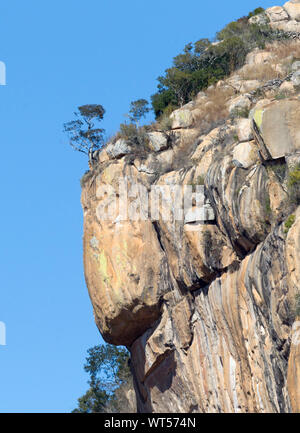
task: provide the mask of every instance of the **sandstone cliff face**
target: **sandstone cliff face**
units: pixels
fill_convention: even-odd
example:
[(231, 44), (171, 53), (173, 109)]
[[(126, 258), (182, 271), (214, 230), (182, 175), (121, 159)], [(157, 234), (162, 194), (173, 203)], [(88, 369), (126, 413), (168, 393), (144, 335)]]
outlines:
[[(119, 153), (112, 143), (98, 155), (99, 161), (83, 185), (82, 202), (84, 213), (84, 262), (86, 279), (98, 327), (106, 342), (129, 347), (139, 412), (300, 412), (300, 323), (294, 312), (295, 296), (300, 287), (300, 207), (289, 202), (288, 185), (289, 173), (300, 160), (300, 100), (288, 74), (286, 79), (257, 84), (251, 92), (236, 91), (228, 102), (228, 112), (245, 97), (250, 111), (249, 119), (230, 118), (209, 131), (203, 131), (199, 121), (199, 109), (192, 102), (171, 115), (172, 131), (153, 131), (149, 136), (149, 153), (139, 156), (133, 152)], [(193, 194), (203, 183), (205, 195), (201, 217), (195, 218), (192, 213), (178, 218), (176, 204), (180, 198), (174, 191), (167, 197), (163, 195), (162, 205), (153, 219), (146, 215), (153, 201), (150, 191), (153, 186), (190, 186)], [(297, 2), (288, 2), (294, 5), (285, 9), (287, 16), (280, 10), (267, 11), (268, 18), (281, 22), (292, 18), (299, 22)], [(258, 51), (250, 55), (247, 62), (264, 62), (270, 53)], [(273, 97), (288, 84), (291, 95), (283, 99)], [(222, 87), (241, 79), (238, 75), (216, 85)], [(292, 212), (294, 224), (288, 231), (285, 221)], [(207, 97), (201, 93), (197, 98), (207, 105)], [(103, 212), (109, 208), (114, 211), (106, 219)], [(123, 195), (123, 181), (129, 194)], [(190, 207), (195, 207), (195, 196)], [(125, 215), (129, 208), (131, 217)]]

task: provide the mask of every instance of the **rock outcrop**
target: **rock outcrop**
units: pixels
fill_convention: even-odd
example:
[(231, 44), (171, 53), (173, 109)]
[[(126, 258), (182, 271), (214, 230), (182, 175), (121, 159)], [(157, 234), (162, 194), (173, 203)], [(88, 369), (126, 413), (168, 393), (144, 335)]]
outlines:
[[(148, 153), (137, 155), (125, 141), (111, 143), (98, 154), (98, 163), (83, 183), (82, 202), (84, 213), (84, 257), (85, 277), (94, 309), (95, 319), (101, 333), (108, 343), (127, 346), (131, 353), (131, 363), (139, 412), (300, 412), (300, 322), (295, 313), (295, 299), (300, 287), (300, 206), (289, 201), (289, 174), (300, 161), (300, 102), (297, 88), (291, 82), (291, 76), (288, 72), (286, 78), (256, 83), (256, 88), (246, 92), (234, 90), (225, 105), (231, 116), (206, 130), (198, 118), (210, 102), (208, 94), (201, 93), (194, 101), (171, 114), (171, 130), (163, 132), (154, 130), (148, 134)], [(299, 2), (292, 1), (282, 7), (270, 8), (264, 15), (273, 23), (299, 21)], [(248, 55), (248, 65), (263, 63), (273, 55), (262, 50)], [(241, 79), (238, 73), (233, 77), (217, 84), (216, 90), (231, 86)], [(237, 108), (250, 111), (249, 118), (234, 117)], [(290, 94), (277, 93), (288, 83)], [(293, 224), (287, 225), (286, 220), (293, 213)]]

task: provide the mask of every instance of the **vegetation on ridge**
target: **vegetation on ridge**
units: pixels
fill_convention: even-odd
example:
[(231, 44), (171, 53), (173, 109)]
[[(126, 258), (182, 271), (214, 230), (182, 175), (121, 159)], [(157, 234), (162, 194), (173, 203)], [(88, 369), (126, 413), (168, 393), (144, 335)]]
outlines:
[(217, 42), (213, 43), (206, 39), (201, 39), (194, 43), (190, 43), (186, 45), (182, 53), (173, 58), (173, 67), (167, 69), (164, 75), (158, 77), (158, 92), (152, 96), (152, 105), (156, 118), (175, 109), (183, 105), (193, 98), (198, 92), (214, 84), (225, 77), (229, 75), (235, 70), (243, 65), (247, 54), (256, 47), (264, 48), (265, 44), (275, 38), (276, 32), (267, 25), (263, 26), (249, 23), (249, 18), (264, 11), (264, 8), (258, 8), (246, 17), (243, 17), (229, 24), (216, 35)]
[[(205, 122), (204, 129), (229, 116), (226, 103), (231, 95), (223, 94), (227, 92), (232, 93), (231, 89), (218, 89), (215, 95), (213, 85), (244, 65), (247, 54), (255, 48), (264, 48), (267, 42), (289, 38), (288, 34), (273, 29), (268, 25), (255, 24), (249, 19), (263, 12), (264, 8), (257, 8), (248, 15), (230, 23), (215, 35), (217, 42), (212, 42), (208, 39), (202, 39), (186, 45), (182, 53), (174, 57), (172, 66), (166, 70), (164, 75), (158, 77), (158, 92), (151, 96), (153, 111), (158, 122), (156, 126), (159, 130), (164, 131), (171, 129), (171, 123), (170, 114), (177, 108), (188, 102), (204, 88), (212, 103), (206, 107), (206, 115), (198, 121)], [(79, 107), (79, 112), (75, 113), (78, 119), (64, 124), (64, 131), (68, 133), (71, 146), (76, 150), (88, 154), (91, 169), (94, 162), (94, 151), (101, 148), (105, 143), (103, 137), (104, 129), (94, 127), (94, 121), (102, 121), (105, 110), (101, 105), (91, 104)], [(146, 99), (139, 99), (131, 103), (127, 116), (129, 122), (121, 123), (119, 130), (111, 140), (113, 144), (119, 137), (124, 139), (136, 149), (147, 153), (149, 149), (147, 148), (148, 140), (147, 132), (151, 131), (153, 126), (140, 126), (140, 120), (151, 110)], [(265, 64), (262, 73), (264, 77), (267, 73), (273, 77), (275, 72), (271, 65)], [(250, 66), (243, 71), (249, 76), (243, 79), (251, 79), (251, 73), (255, 73), (253, 79), (260, 79), (257, 74), (257, 70), (252, 71)], [(238, 109), (233, 115), (240, 117), (248, 117), (248, 110)], [(200, 109), (197, 115), (201, 116)]]

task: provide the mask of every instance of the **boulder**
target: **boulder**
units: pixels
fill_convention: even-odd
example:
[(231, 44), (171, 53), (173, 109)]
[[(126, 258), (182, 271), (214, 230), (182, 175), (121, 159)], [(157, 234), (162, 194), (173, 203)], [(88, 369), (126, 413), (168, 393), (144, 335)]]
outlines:
[(249, 21), (250, 24), (263, 25), (265, 25), (269, 23), (269, 21), (268, 17), (264, 11), (263, 13), (256, 15), (250, 18)]
[(106, 150), (104, 148), (98, 155), (98, 161), (101, 163), (103, 163), (109, 160), (109, 155), (108, 155)]
[(267, 9), (266, 9), (265, 13), (266, 13), (271, 22), (276, 22), (290, 19), (286, 11), (283, 7), (277, 6), (275, 6)]
[(112, 143), (108, 144), (107, 148), (106, 146), (106, 151), (109, 157), (116, 158), (116, 159), (121, 158), (121, 157), (131, 153), (132, 150), (129, 144), (123, 139), (118, 139), (114, 144)]
[(299, 86), (300, 84), (300, 70), (299, 70), (295, 72), (294, 72), (291, 78), (291, 82), (292, 82), (294, 86)]
[(294, 71), (294, 72), (300, 69), (300, 61), (295, 61), (294, 63), (293, 61), (292, 67), (292, 71)]
[(276, 29), (285, 31), (286, 32), (300, 32), (300, 22), (299, 22), (295, 20), (290, 20), (288, 21), (282, 21), (271, 23), (271, 26)]
[(262, 108), (254, 110), (254, 121), (253, 125), (254, 129), (254, 134), (258, 142), (262, 156), (267, 160), (281, 158), (300, 150), (300, 131), (299, 127), (300, 121), (300, 99), (291, 99), (291, 98), (273, 102)]
[(235, 147), (233, 151), (233, 161), (235, 161), (238, 163), (236, 165), (245, 169), (247, 169), (259, 161), (258, 150), (256, 146), (254, 141), (250, 141), (252, 142), (245, 142), (241, 143), (236, 146)]
[(256, 49), (249, 53), (246, 58), (246, 62), (244, 62), (248, 65), (255, 65), (268, 62), (272, 56), (272, 53), (269, 51), (264, 51)]
[(195, 207), (187, 210), (185, 214), (185, 218), (184, 223), (186, 224), (193, 223), (201, 221), (203, 222), (214, 221), (215, 219), (215, 215), (214, 211), (212, 207), (208, 202), (206, 205), (205, 203), (201, 209), (197, 209), (197, 212)]
[(261, 109), (266, 106), (270, 104), (271, 102), (271, 100), (266, 98), (259, 101), (258, 102), (255, 106), (255, 107), (250, 110), (249, 117), (250, 120), (253, 120), (256, 110)]
[(164, 150), (168, 147), (168, 136), (164, 133), (155, 131), (147, 134), (149, 138), (151, 148), (156, 152), (158, 152)]
[(193, 116), (190, 110), (184, 109), (178, 109), (173, 112), (170, 117), (172, 120), (172, 129), (188, 128), (188, 127), (192, 126), (193, 122)]
[(232, 114), (237, 111), (241, 110), (245, 110), (250, 109), (251, 105), (251, 102), (247, 95), (242, 95), (229, 101), (229, 110), (230, 114)]
[(240, 93), (248, 93), (255, 90), (259, 87), (260, 87), (261, 83), (259, 80), (246, 80), (242, 82), (240, 89)]
[(237, 135), (240, 143), (241, 142), (246, 142), (253, 139), (253, 134), (251, 126), (251, 120), (249, 119), (239, 119), (237, 123)]
[(280, 91), (286, 94), (290, 94), (294, 92), (294, 86), (292, 82), (290, 81), (284, 81), (281, 85), (279, 89), (280, 89)]
[(291, 0), (284, 4), (284, 8), (288, 13), (289, 15), (293, 20), (300, 21), (300, 1), (298, 0)]

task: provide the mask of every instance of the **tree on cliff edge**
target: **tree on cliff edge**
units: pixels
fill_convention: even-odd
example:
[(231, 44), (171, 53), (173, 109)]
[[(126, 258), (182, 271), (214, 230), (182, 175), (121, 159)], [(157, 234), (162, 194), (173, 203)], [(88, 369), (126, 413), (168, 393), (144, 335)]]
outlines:
[(88, 383), (90, 387), (86, 393), (78, 399), (78, 407), (72, 412), (77, 413), (129, 412), (134, 405), (131, 401), (129, 402), (128, 396), (133, 396), (133, 390), (132, 379), (129, 367), (129, 354), (126, 349), (107, 344), (103, 344), (89, 348), (84, 369), (89, 374), (90, 378)]
[(105, 113), (105, 110), (102, 105), (96, 104), (89, 104), (78, 107), (78, 111), (74, 113), (77, 119), (64, 124), (64, 130), (69, 136), (70, 144), (75, 150), (88, 155), (90, 167), (93, 165), (93, 152), (96, 150), (101, 148), (104, 143), (103, 135), (105, 131), (101, 128), (95, 126), (102, 121)]

